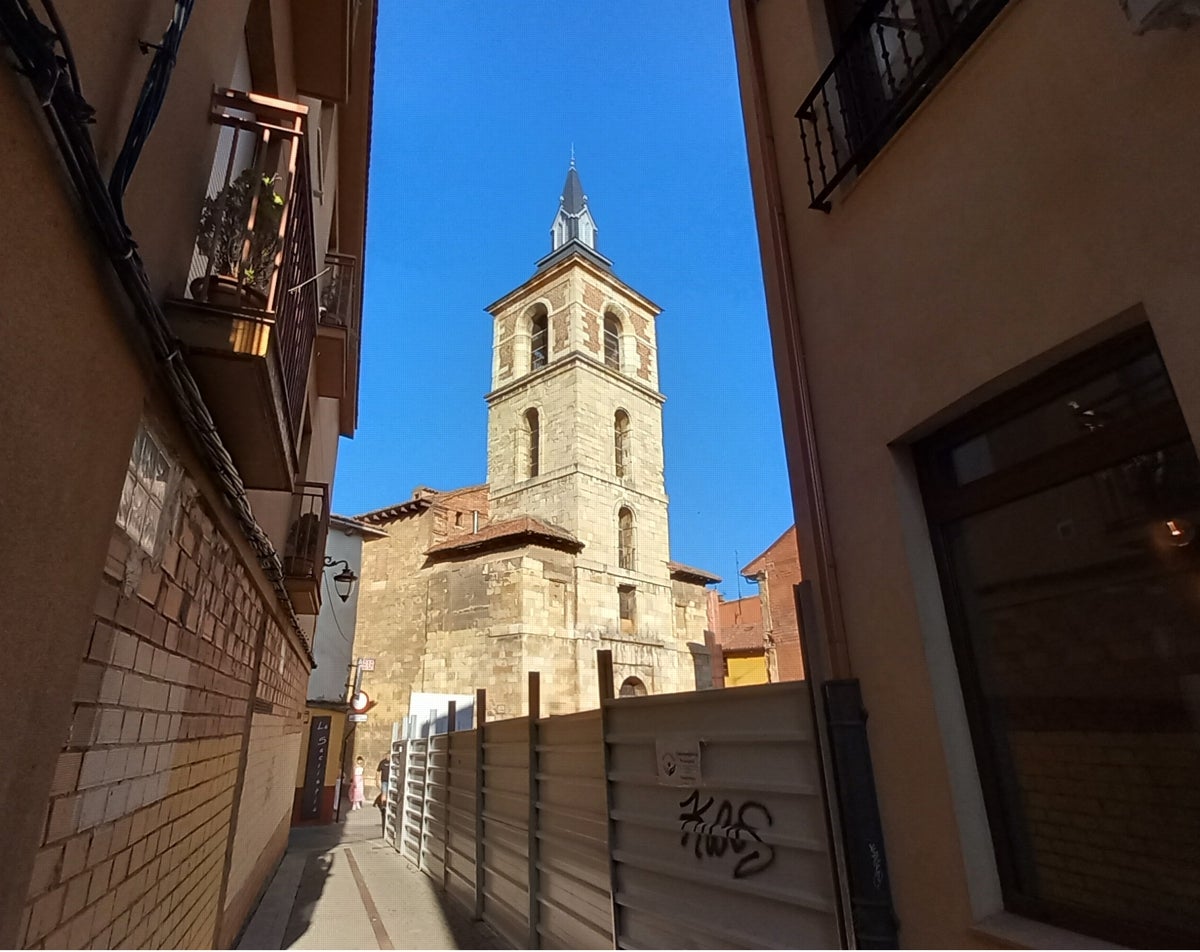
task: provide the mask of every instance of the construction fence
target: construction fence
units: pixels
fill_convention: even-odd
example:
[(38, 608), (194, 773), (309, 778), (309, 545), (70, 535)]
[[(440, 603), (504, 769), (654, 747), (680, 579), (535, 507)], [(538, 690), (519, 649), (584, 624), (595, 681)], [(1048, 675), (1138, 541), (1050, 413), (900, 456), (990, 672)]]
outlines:
[(487, 693), (477, 692), (475, 728), (395, 741), (387, 824), (388, 840), (453, 901), (518, 948), (827, 948), (845, 945), (844, 900), (837, 889), (809, 686), (799, 682), (645, 697), (613, 697), (610, 659), (601, 653), (600, 709), (565, 716), (539, 717), (539, 676), (530, 675), (528, 716), (482, 723)]

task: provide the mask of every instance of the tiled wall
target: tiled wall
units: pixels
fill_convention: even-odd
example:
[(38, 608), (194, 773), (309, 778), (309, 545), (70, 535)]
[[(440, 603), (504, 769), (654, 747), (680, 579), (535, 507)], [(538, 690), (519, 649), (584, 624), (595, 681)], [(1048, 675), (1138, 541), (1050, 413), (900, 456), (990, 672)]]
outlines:
[[(265, 602), (233, 548), (223, 539), (191, 486), (185, 486), (185, 504), (159, 568), (131, 574), (130, 541), (116, 529), (97, 596), (89, 650), (79, 667), (73, 722), (63, 743), (47, 808), (42, 843), (29, 889), (20, 941), (27, 947), (205, 947), (215, 943), (221, 889), (259, 634), (267, 622)], [(259, 694), (282, 710), (302, 707), (303, 666), (281, 649), (283, 637), (273, 623)], [(292, 788), (291, 763), (281, 776), (279, 814), (286, 821)]]

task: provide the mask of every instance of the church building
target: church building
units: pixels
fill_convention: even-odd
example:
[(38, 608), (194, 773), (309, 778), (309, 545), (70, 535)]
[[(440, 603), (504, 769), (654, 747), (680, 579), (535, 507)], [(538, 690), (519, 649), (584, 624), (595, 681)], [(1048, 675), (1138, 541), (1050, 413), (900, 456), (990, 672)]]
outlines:
[(612, 263), (597, 250), (597, 231), (573, 159), (551, 230), (551, 252), (537, 263), (533, 277), (486, 308), (494, 320), (492, 379), (488, 402), (487, 484), (448, 491), (419, 488), (405, 501), (355, 517), (385, 534), (364, 543), (355, 654), (375, 660), (363, 686), (377, 705), (359, 731), (356, 748), (375, 758), (387, 750), (393, 722), (405, 719), (414, 693), (469, 695), (486, 686), (489, 718), (523, 715), (528, 671), (541, 672), (542, 713), (558, 715), (597, 706), (596, 650), (612, 650), (617, 689), (632, 694), (687, 691), (712, 685), (707, 649), (709, 585), (721, 581), (716, 575), (671, 561), (655, 321), (660, 308), (615, 276)]

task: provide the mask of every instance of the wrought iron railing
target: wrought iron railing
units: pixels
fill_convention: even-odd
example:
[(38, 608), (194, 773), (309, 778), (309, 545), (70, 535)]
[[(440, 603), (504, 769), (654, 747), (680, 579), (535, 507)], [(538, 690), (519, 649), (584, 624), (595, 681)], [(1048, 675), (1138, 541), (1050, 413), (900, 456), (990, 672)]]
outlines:
[(357, 260), (354, 256), (330, 252), (325, 256), (325, 266), (318, 284), (320, 319), (321, 324), (347, 328), (352, 331), (358, 331), (359, 316), (355, 301), (355, 286), (357, 267)]
[(252, 311), (274, 311), (278, 294), (278, 271), (284, 250), (298, 162), (302, 148), (303, 125), (307, 111), (304, 106), (236, 90), (218, 89), (212, 95), (210, 119), (219, 129), (217, 154), (203, 207), (186, 294), (197, 301)]
[(294, 497), (292, 518), (285, 546), (283, 564), (285, 577), (321, 583), (329, 521), (329, 484), (304, 482), (298, 484)]
[(303, 141), (307, 109), (302, 105), (243, 91), (218, 88), (211, 98), (211, 121), (220, 127), (217, 155), (202, 211), (187, 289), (189, 298), (209, 305), (267, 319), (274, 316), (287, 417), (294, 437), (299, 433), (318, 316), (318, 288), (307, 148)]
[(830, 211), (829, 195), (850, 172), (863, 168), (998, 13), (1008, 0), (867, 0), (847, 28), (836, 40), (837, 53), (795, 114), (799, 124), (812, 209)]
[(293, 436), (298, 435), (304, 407), (310, 366), (316, 335), (318, 315), (318, 286), (313, 229), (312, 203), (307, 150), (302, 150), (297, 159), (294, 191), (280, 270), (280, 289), (276, 311), (276, 339), (283, 377), (284, 389)]

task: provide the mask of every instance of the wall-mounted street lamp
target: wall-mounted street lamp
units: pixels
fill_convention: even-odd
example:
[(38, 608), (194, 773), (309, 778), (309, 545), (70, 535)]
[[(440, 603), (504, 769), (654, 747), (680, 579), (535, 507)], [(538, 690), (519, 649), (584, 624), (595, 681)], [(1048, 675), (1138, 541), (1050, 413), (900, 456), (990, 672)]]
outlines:
[(340, 565), (344, 567), (333, 579), (336, 593), (343, 602), (347, 601), (358, 578), (356, 574), (345, 560), (334, 560), (326, 555), (324, 563), (326, 568)]

